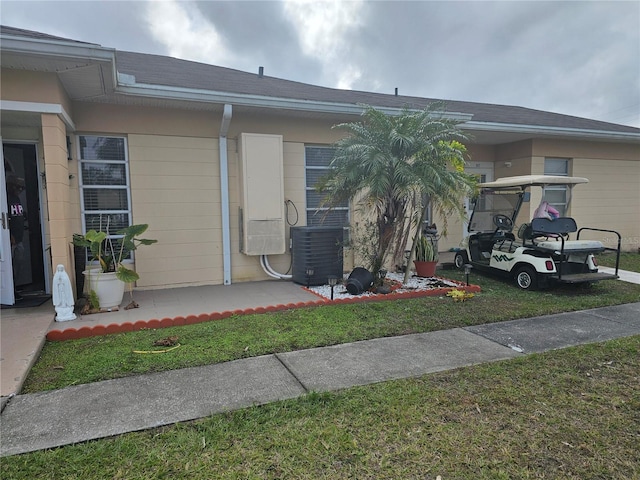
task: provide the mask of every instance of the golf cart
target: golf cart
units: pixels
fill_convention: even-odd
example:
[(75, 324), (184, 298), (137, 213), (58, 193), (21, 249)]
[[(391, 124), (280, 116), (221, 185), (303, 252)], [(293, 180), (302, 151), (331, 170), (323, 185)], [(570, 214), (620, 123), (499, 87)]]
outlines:
[[(475, 201), (469, 223), (469, 233), (464, 250), (458, 251), (454, 260), (456, 267), (463, 268), (468, 263), (478, 270), (493, 272), (512, 277), (520, 288), (525, 290), (557, 284), (578, 284), (618, 278), (621, 237), (618, 232), (593, 228), (578, 228), (574, 219), (570, 217), (555, 217), (558, 212), (543, 201), (530, 222), (522, 224), (517, 230), (517, 238), (513, 232), (516, 219), (524, 201), (529, 199), (530, 193), (526, 188), (567, 185), (569, 195), (574, 185), (588, 182), (587, 178), (555, 176), (528, 175), (502, 178), (492, 182), (479, 184), (480, 192)], [(594, 255), (606, 250), (615, 251), (617, 255), (615, 274), (599, 273)], [(617, 234), (618, 242), (617, 248), (607, 248), (600, 241), (580, 239), (581, 233), (587, 231)], [(569, 235), (576, 232), (575, 240), (570, 240)]]

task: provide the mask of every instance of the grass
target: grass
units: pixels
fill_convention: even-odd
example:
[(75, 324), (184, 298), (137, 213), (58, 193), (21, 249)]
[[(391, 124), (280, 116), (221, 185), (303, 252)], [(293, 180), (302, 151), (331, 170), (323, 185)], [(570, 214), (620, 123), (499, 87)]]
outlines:
[[(640, 286), (612, 281), (598, 283), (589, 288), (566, 287), (536, 292), (523, 292), (505, 280), (472, 274), (471, 281), (482, 286), (482, 292), (467, 302), (454, 302), (448, 297), (428, 297), (417, 299), (305, 308), (266, 314), (241, 316), (195, 325), (156, 330), (147, 330), (62, 342), (48, 342), (25, 382), (23, 393), (30, 393), (125, 376), (221, 362), (253, 356), (382, 337), (446, 329), (541, 315), (640, 301)], [(154, 341), (169, 336), (178, 336), (181, 347), (164, 354), (147, 355), (133, 353), (134, 350), (150, 350)], [(446, 271), (448, 277), (462, 281), (462, 275), (456, 271)]]
[(532, 355), (405, 380), (388, 382), (331, 393), (313, 393), (302, 398), (218, 415), (197, 421), (2, 459), (3, 478), (12, 479), (150, 479), (173, 478), (206, 479), (435, 479), (439, 474), (443, 480), (459, 478), (490, 479), (534, 478), (593, 479), (640, 479), (640, 462), (637, 449), (640, 438), (640, 336)]
[[(625, 270), (640, 273), (640, 253), (621, 252), (619, 268)], [(598, 255), (597, 260), (600, 265), (615, 268), (616, 258), (614, 253), (608, 253), (603, 255)]]

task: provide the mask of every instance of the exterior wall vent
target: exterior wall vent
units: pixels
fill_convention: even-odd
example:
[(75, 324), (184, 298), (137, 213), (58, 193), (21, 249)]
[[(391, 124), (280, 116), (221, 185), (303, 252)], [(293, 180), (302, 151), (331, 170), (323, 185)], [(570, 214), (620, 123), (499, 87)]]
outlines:
[[(315, 226), (311, 227), (290, 227), (292, 246), (292, 278), (293, 282), (304, 285), (326, 285), (328, 276), (337, 276), (340, 280), (343, 275), (343, 227), (330, 227)], [(313, 275), (306, 275), (309, 270), (313, 270)]]
[(239, 164), (240, 194), (242, 212), (240, 229), (242, 233), (241, 244), (241, 251), (247, 255), (285, 254), (285, 223), (283, 157), (283, 143), (282, 136), (276, 135), (242, 133), (239, 138), (240, 156)]

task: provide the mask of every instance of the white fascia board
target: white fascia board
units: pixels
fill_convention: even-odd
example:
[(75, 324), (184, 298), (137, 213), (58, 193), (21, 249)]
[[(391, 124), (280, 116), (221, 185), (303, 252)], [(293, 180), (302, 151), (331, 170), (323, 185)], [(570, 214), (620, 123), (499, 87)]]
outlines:
[(68, 113), (65, 110), (62, 105), (58, 104), (46, 103), (26, 102), (18, 101), (0, 100), (0, 111), (7, 111), (35, 113), (44, 114), (42, 113), (50, 114), (54, 114), (60, 117), (70, 130), (75, 131), (75, 125)]
[(1, 42), (0, 51), (5, 52), (33, 55), (39, 55), (69, 59), (80, 59), (95, 62), (102, 62), (110, 64), (111, 69), (112, 84), (117, 85), (115, 61), (116, 50), (111, 48), (106, 48), (96, 44), (85, 44), (73, 42), (40, 39), (36, 39), (6, 35), (0, 36)]
[(96, 44), (89, 44), (42, 39), (36, 39), (6, 35), (1, 36), (2, 43), (1, 50), (9, 52), (34, 54), (72, 58), (83, 58), (88, 60), (103, 61), (109, 62), (115, 60), (115, 49), (110, 48), (106, 48)]
[(461, 125), (462, 129), (496, 132), (557, 136), (587, 138), (594, 140), (607, 140), (630, 141), (636, 143), (640, 143), (640, 133), (620, 132), (613, 132), (589, 129), (581, 129), (560, 127), (527, 125), (515, 124), (508, 124), (489, 122), (470, 121)]
[[(233, 104), (233, 105), (293, 110), (322, 113), (331, 113), (361, 115), (365, 108), (363, 105), (287, 98), (202, 90), (147, 84), (137, 84), (133, 85), (120, 82), (116, 90), (120, 94), (142, 97), (168, 99), (209, 103)], [(443, 117), (466, 121), (470, 120), (473, 115), (455, 112), (443, 112)], [(403, 108), (379, 107), (373, 107), (387, 114), (396, 115), (402, 112)]]

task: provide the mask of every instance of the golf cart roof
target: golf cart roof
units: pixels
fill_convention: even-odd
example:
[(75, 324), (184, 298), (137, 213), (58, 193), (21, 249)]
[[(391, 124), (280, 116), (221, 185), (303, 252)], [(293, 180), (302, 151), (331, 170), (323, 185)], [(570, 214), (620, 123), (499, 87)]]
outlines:
[(563, 185), (572, 185), (586, 183), (590, 182), (587, 178), (579, 177), (540, 175), (526, 175), (522, 176), (504, 177), (491, 182), (481, 183), (477, 185), (481, 188), (491, 188), (495, 189), (500, 188), (509, 188), (520, 187), (523, 189), (528, 186)]

